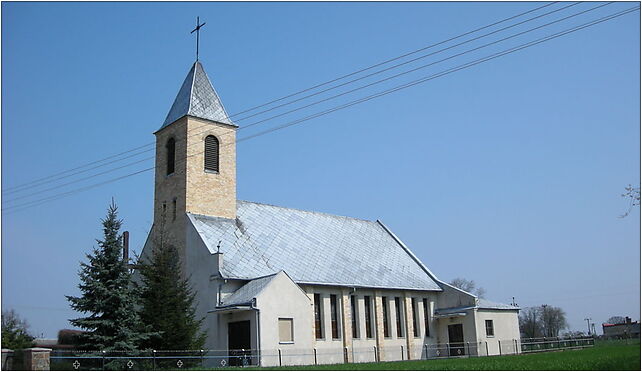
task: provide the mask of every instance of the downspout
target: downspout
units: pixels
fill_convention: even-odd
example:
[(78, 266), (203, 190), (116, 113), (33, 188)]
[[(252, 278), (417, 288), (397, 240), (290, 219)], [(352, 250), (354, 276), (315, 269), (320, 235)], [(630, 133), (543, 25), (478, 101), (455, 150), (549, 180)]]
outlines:
[(256, 301), (256, 299), (253, 299), (251, 305), (251, 309), (255, 310), (256, 335), (257, 357), (258, 366), (260, 367), (261, 365), (261, 357), (260, 336), (260, 309), (259, 309), (255, 307)]

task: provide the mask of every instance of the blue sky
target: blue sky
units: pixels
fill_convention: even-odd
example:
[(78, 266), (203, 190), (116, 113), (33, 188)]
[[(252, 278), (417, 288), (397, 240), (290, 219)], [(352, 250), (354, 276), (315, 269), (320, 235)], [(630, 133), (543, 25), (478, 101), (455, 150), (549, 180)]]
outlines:
[[(494, 60), (276, 132), (238, 144), (238, 195), (240, 199), (383, 221), (444, 281), (463, 276), (485, 287), (490, 300), (530, 306), (546, 303), (564, 308), (572, 329), (585, 330), (588, 316), (598, 325), (614, 314), (640, 319), (640, 210), (620, 219), (628, 205), (620, 195), (627, 184), (640, 184), (640, 32), (639, 11)], [(154, 141), (152, 133), (160, 127), (195, 57), (192, 30), (197, 14), (206, 24), (201, 35), (201, 60), (229, 112), (235, 113), (339, 76), (545, 4), (535, 3), (2, 3), (2, 190)], [(77, 295), (79, 263), (100, 237), (100, 223), (110, 199), (114, 196), (135, 250), (140, 250), (152, 221), (153, 174), (148, 172), (18, 212), (2, 214), (2, 309), (13, 307), (29, 321), (35, 333), (53, 337), (74, 316), (63, 295)], [(374, 93), (639, 4), (616, 3), (504, 42), (239, 132), (241, 137)], [(407, 66), (414, 67), (604, 3), (585, 3)], [(151, 160), (91, 180), (13, 201), (40, 189), (3, 195), (3, 208), (106, 180), (152, 166)], [(571, 4), (561, 3), (538, 11), (536, 15)], [(260, 117), (237, 122), (242, 127)]]

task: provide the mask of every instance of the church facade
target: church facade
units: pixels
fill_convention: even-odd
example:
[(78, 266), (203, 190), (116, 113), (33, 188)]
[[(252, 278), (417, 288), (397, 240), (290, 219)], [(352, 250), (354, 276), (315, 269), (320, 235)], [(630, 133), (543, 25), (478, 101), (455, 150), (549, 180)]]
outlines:
[(439, 280), (384, 223), (238, 200), (236, 196), (236, 126), (229, 118), (201, 63), (197, 61), (191, 68), (161, 128), (156, 131), (156, 163), (153, 226), (141, 255), (144, 259), (158, 239), (178, 247), (184, 271), (197, 295), (197, 316), (202, 317), (207, 337), (206, 348), (231, 357), (218, 360), (237, 365), (242, 359), (261, 366), (398, 360), (453, 355), (492, 355), (501, 353), (501, 347), (519, 348), (518, 308), (481, 299)]

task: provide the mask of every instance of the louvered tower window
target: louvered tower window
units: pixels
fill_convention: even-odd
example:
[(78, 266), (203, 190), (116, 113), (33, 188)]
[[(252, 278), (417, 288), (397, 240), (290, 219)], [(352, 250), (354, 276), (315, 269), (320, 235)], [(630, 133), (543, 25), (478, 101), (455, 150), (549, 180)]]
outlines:
[(174, 173), (175, 167), (175, 142), (174, 138), (170, 138), (167, 142), (166, 144), (167, 160), (167, 175)]
[(214, 135), (210, 135), (205, 138), (205, 154), (204, 158), (205, 160), (204, 169), (207, 171), (219, 172), (219, 141)]

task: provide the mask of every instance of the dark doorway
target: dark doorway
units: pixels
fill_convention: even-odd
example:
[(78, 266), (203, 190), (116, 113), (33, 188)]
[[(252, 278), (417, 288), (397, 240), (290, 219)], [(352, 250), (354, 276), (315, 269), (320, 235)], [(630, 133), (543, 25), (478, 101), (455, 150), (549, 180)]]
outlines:
[(463, 324), (455, 324), (451, 325), (448, 325), (449, 349), (449, 356), (461, 356), (465, 355), (464, 339), (463, 328)]
[(228, 348), (230, 357), (229, 364), (231, 366), (242, 366), (250, 364), (251, 357), (250, 320), (244, 321), (232, 322), (228, 323)]

